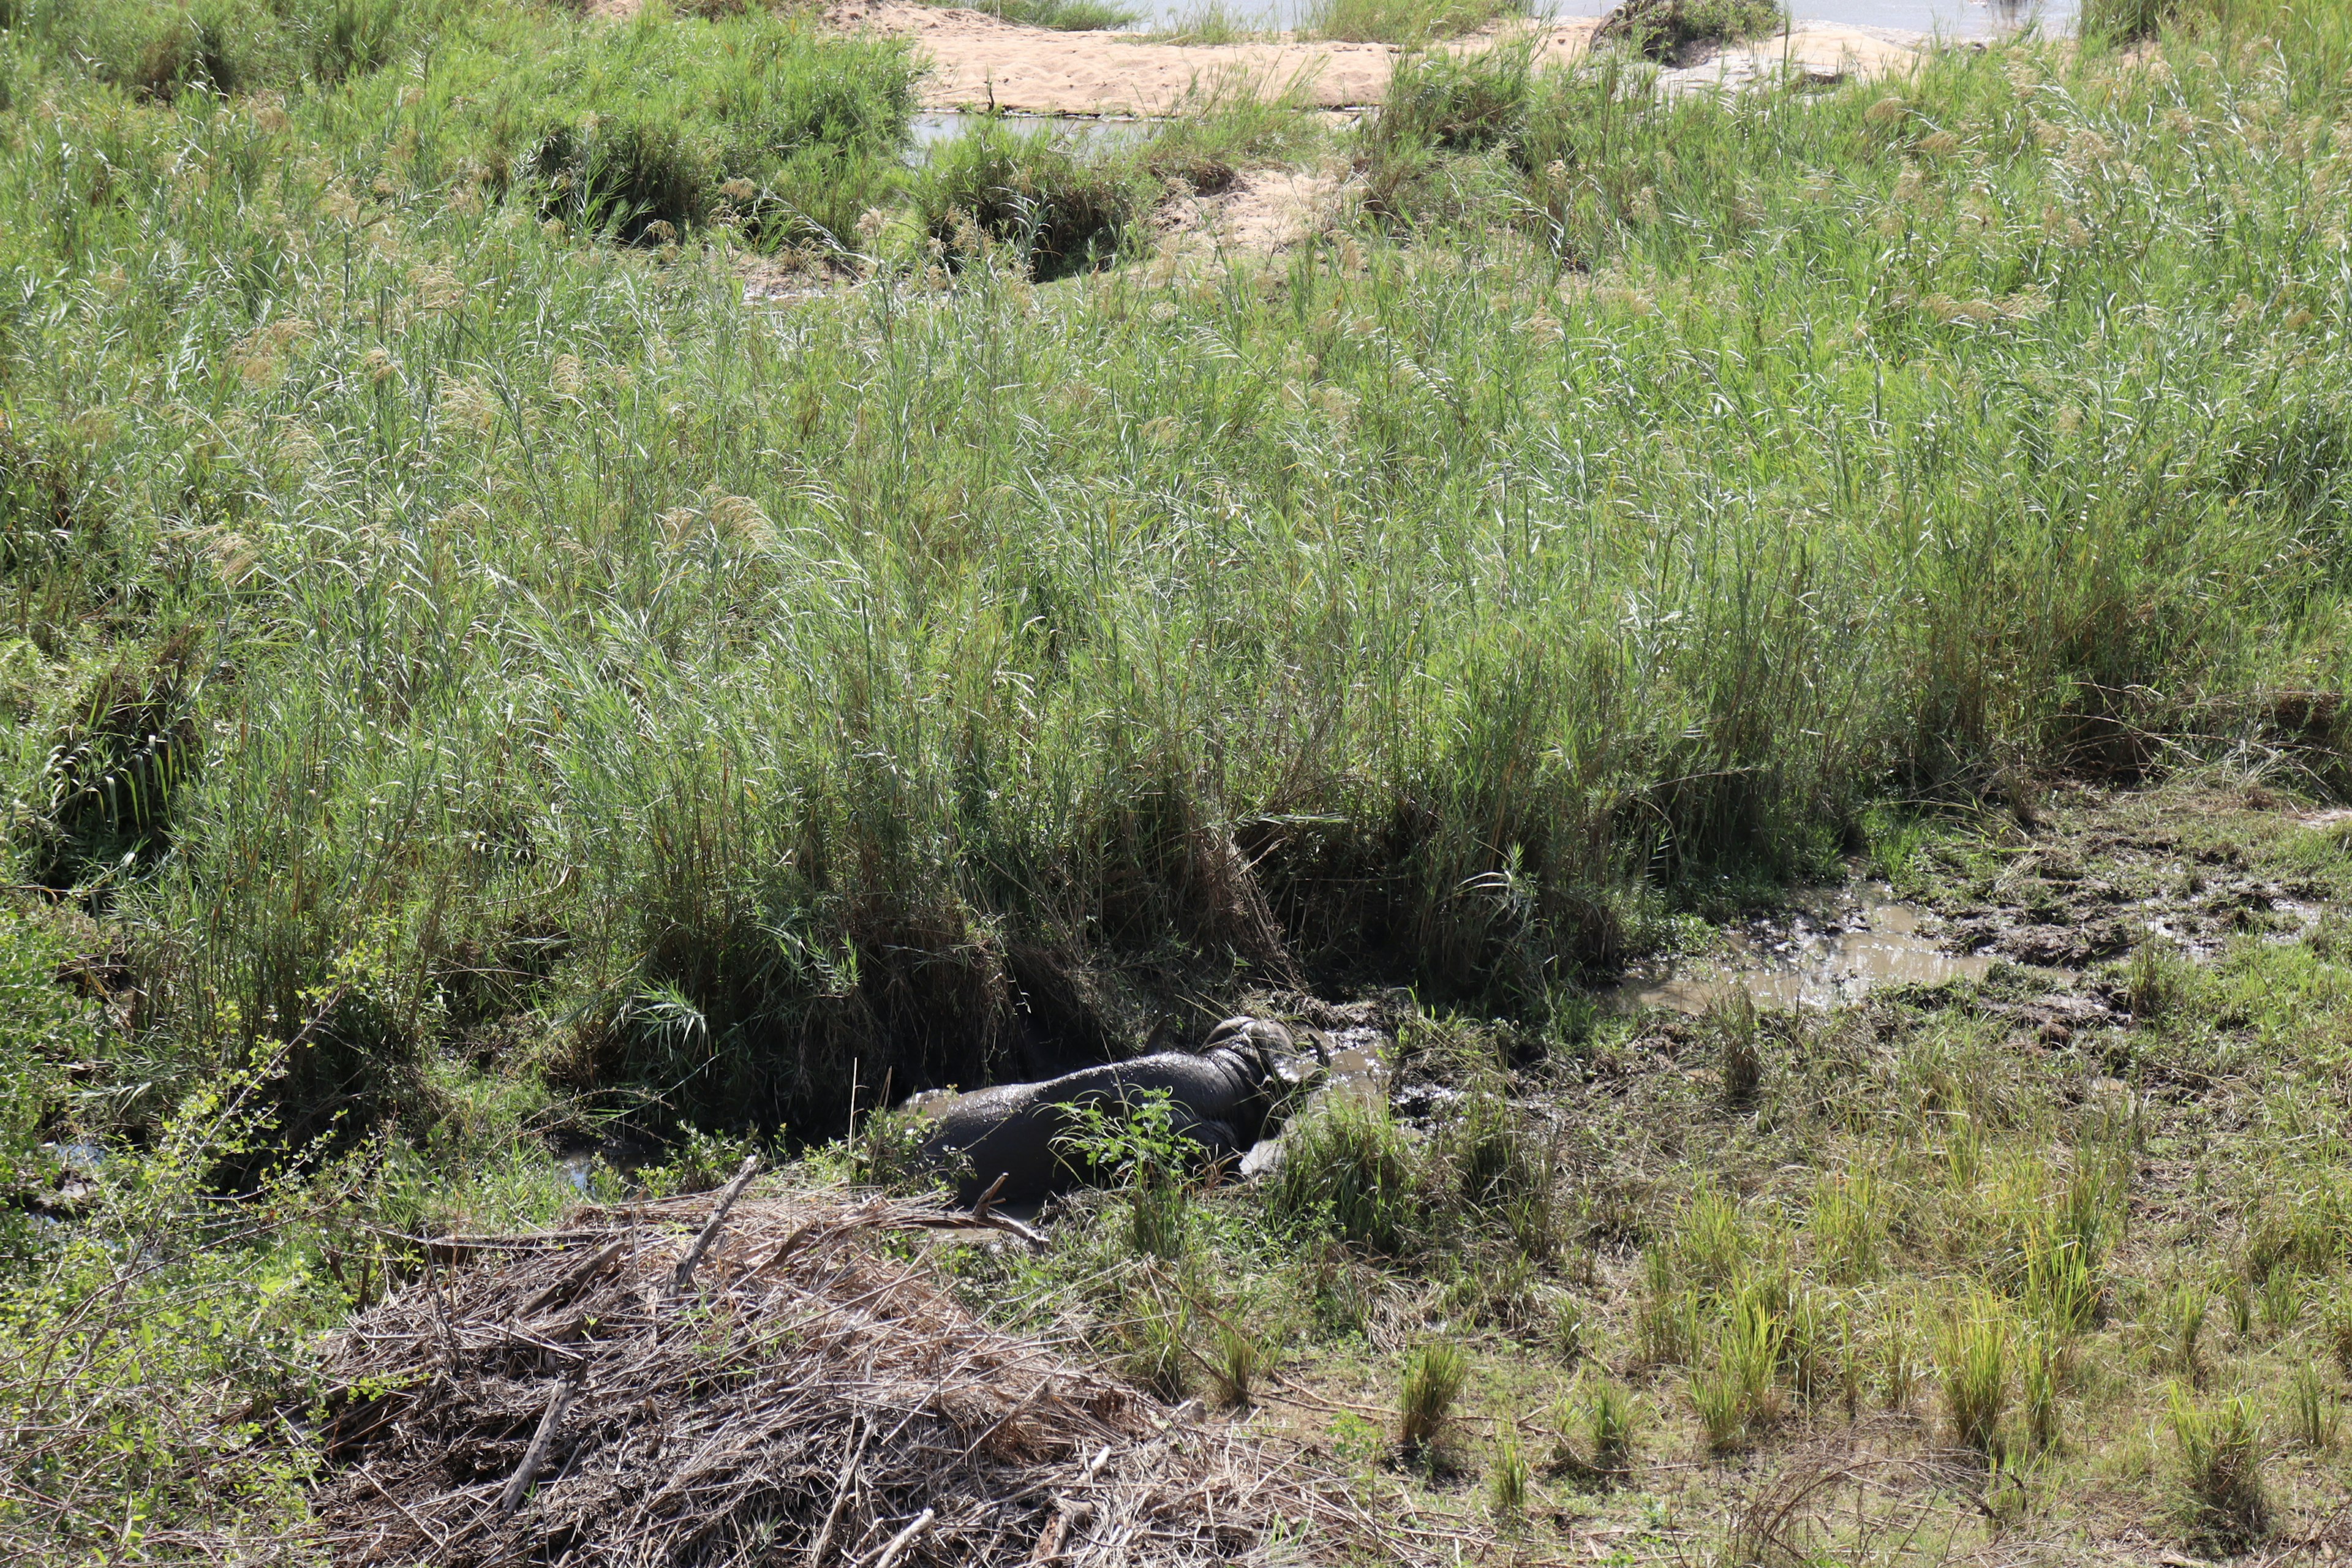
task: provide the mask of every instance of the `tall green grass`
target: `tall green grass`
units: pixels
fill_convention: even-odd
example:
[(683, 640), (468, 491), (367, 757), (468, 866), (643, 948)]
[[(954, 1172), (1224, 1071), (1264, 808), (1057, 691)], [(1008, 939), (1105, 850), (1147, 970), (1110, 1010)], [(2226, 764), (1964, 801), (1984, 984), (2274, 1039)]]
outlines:
[[(128, 934), (153, 1022), (193, 1063), (237, 1058), (322, 1016), (284, 1081), (307, 1126), (393, 1110), (428, 1123), (450, 1058), (677, 1116), (781, 1120), (804, 1136), (837, 1131), (856, 1082), (969, 1080), (1045, 1047), (1109, 1048), (1142, 991), (1261, 975), (1390, 980), (1533, 1008), (1642, 940), (1645, 889), (1825, 867), (1872, 801), (1983, 791), (2017, 763), (2127, 777), (2177, 756), (2263, 747), (2334, 777), (2344, 608), (2346, 323), (2336, 246), (2345, 28), (2319, 19), (2284, 52), (2170, 42), (2164, 72), (2034, 44), (1935, 58), (1899, 89), (1661, 101), (1624, 80), (1528, 74), (1487, 134), (1374, 125), (1420, 160), (1393, 205), (1411, 244), (1361, 231), (1303, 248), (1268, 272), (1168, 282), (1139, 268), (1050, 287), (993, 262), (767, 313), (742, 301), (737, 231), (716, 224), (667, 261), (545, 226), (547, 180), (480, 178), (496, 105), (402, 66), (277, 98), (153, 101), (34, 50), (0, 136), (0, 255), (21, 284), (5, 316), (7, 755), (22, 855), (68, 858)], [(902, 67), (760, 21), (653, 19), (529, 67), (555, 75), (638, 47), (703, 80), (667, 29), (845, 66), (843, 120), (887, 129)], [(125, 757), (184, 723), (192, 759), (137, 808), (60, 816), (51, 754)], [(171, 711), (105, 727), (159, 691)]]

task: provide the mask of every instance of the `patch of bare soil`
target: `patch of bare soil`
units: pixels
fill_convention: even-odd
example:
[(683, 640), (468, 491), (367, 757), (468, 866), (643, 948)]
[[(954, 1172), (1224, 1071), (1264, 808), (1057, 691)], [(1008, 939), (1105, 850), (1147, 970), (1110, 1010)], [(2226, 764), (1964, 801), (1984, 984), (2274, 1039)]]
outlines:
[(1267, 168), (1244, 172), (1221, 193), (1177, 196), (1162, 213), (1166, 229), (1159, 250), (1163, 264), (1179, 267), (1242, 258), (1276, 256), (1327, 232), (1339, 217), (1348, 194), (1349, 177), (1344, 171)]
[[(934, 68), (922, 89), (926, 107), (1078, 114), (1165, 113), (1212, 83), (1238, 77), (1256, 83), (1270, 96), (1297, 87), (1307, 104), (1329, 109), (1369, 106), (1381, 101), (1398, 49), (1386, 45), (1280, 39), (1229, 45), (1182, 45), (1118, 32), (1066, 32), (1017, 25), (974, 10), (923, 5), (908, 0), (842, 0), (824, 13), (831, 26), (915, 37)], [(1663, 72), (1669, 92), (1737, 84), (1788, 69), (1822, 79), (1906, 70), (1918, 58), (1922, 37), (1889, 30), (1808, 22), (1797, 25), (1788, 36), (1722, 51), (1703, 62)], [(1552, 26), (1540, 47), (1553, 59), (1575, 58), (1589, 51), (1597, 22), (1573, 19)], [(1490, 47), (1497, 34), (1454, 45), (1464, 49)]]

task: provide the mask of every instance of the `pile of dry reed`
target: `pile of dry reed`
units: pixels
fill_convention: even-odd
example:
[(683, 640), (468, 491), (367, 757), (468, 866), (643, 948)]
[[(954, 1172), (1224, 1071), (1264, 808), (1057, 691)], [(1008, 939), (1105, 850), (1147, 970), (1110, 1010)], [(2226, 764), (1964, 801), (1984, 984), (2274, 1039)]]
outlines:
[(912, 1202), (801, 1195), (733, 1205), (740, 1179), (723, 1194), (626, 1213), (591, 1212), (561, 1234), (440, 1245), (436, 1268), (361, 1318), (337, 1346), (319, 1515), (334, 1557), (347, 1563), (852, 1565), (856, 1568), (1027, 1563), (1147, 1565), (1250, 1562), (1367, 1544), (1365, 1517), (1287, 1463), (1024, 1340), (992, 1330), (947, 1292), (915, 1248), (886, 1245), (893, 1234), (1002, 1223)]

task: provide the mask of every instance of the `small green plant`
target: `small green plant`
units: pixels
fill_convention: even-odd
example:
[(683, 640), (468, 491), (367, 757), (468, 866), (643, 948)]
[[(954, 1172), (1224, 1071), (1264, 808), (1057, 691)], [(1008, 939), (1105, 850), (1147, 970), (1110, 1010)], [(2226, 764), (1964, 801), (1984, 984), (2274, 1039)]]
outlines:
[(2335, 1447), (2340, 1423), (2340, 1404), (2335, 1390), (2316, 1366), (2306, 1365), (2297, 1368), (2289, 1380), (2287, 1402), (2288, 1430), (2294, 1440), (2312, 1452), (2324, 1452)]
[(1129, 1245), (1140, 1256), (1173, 1260), (1183, 1256), (1188, 1242), (1192, 1184), (1187, 1168), (1192, 1144), (1176, 1130), (1171, 1095), (1164, 1089), (1143, 1093), (1132, 1100), (1082, 1103), (1070, 1108), (1071, 1123), (1055, 1140), (1056, 1152), (1071, 1165), (1116, 1184), (1125, 1197)]
[(2210, 1407), (2200, 1407), (2187, 1390), (2176, 1384), (2170, 1394), (2170, 1425), (2178, 1448), (2182, 1492), (2182, 1523), (2191, 1543), (2222, 1554), (2235, 1554), (2256, 1543), (2269, 1531), (2270, 1510), (2263, 1472), (2265, 1455), (2262, 1426), (2251, 1401), (2242, 1394)]
[(1516, 1518), (1526, 1510), (1532, 1473), (1514, 1426), (1507, 1420), (1499, 1424), (1496, 1443), (1496, 1456), (1490, 1481), (1493, 1510), (1507, 1519)]
[(1468, 1370), (1467, 1354), (1456, 1344), (1439, 1341), (1416, 1349), (1407, 1358), (1399, 1397), (1399, 1447), (1408, 1458), (1425, 1458), (1433, 1452), (1465, 1382)]
[(1415, 1226), (1415, 1205), (1423, 1184), (1422, 1154), (1391, 1116), (1386, 1103), (1352, 1095), (1334, 1095), (1292, 1122), (1286, 1134), (1284, 1158), (1267, 1191), (1269, 1207), (1278, 1218), (1323, 1226), (1343, 1238), (1378, 1253), (1393, 1254), (1403, 1249)]
[(2197, 1386), (2202, 1386), (2206, 1375), (2201, 1349), (2201, 1337), (2210, 1309), (2210, 1294), (2203, 1285), (2195, 1281), (2183, 1281), (2165, 1300), (2161, 1329), (2165, 1352), (2171, 1364)]
[(1998, 1452), (2000, 1426), (2009, 1397), (2011, 1332), (2006, 1314), (1998, 1302), (1981, 1297), (1948, 1320), (1937, 1344), (1937, 1369), (1948, 1419), (1955, 1442), (1990, 1458)]
[(2055, 1447), (2060, 1438), (2059, 1371), (2060, 1350), (2055, 1337), (2046, 1330), (2032, 1334), (2026, 1341), (2019, 1365), (2028, 1442), (2037, 1453)]
[(1754, 999), (1744, 988), (1733, 987), (1707, 1016), (1717, 1044), (1719, 1089), (1726, 1107), (1735, 1110), (1745, 1110), (1754, 1104), (1763, 1076), (1759, 1022)]
[(2274, 1263), (2264, 1275), (2260, 1287), (2259, 1299), (2262, 1321), (2265, 1331), (2273, 1337), (2283, 1336), (2291, 1331), (2301, 1319), (2305, 1302), (2305, 1293), (2299, 1274), (2288, 1263)]
[(1222, 1400), (1230, 1407), (1246, 1409), (1253, 1404), (1255, 1388), (1270, 1369), (1270, 1360), (1263, 1343), (1241, 1326), (1230, 1321), (1220, 1321), (1212, 1336), (1210, 1359), (1212, 1374)]
[(1817, 1185), (1808, 1221), (1814, 1254), (1825, 1277), (1841, 1283), (1856, 1283), (1874, 1278), (1880, 1269), (1887, 1234), (1886, 1200), (1883, 1184), (1872, 1173), (1866, 1172), (1838, 1172), (1824, 1175)]

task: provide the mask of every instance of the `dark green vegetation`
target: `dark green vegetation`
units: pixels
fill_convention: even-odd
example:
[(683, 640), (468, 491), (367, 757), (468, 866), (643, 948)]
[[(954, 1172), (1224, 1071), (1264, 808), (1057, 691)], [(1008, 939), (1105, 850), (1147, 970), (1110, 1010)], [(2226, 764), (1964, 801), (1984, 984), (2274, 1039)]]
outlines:
[(1779, 29), (1788, 19), (1788, 13), (1772, 0), (1626, 0), (1604, 18), (1599, 36), (1621, 42), (1646, 58), (1670, 61), (1685, 58), (1697, 47), (1743, 40)]
[[(1392, 110), (1340, 136), (1229, 93), (1189, 123), (1097, 158), (989, 132), (921, 173), (902, 172), (907, 57), (766, 14), (601, 23), (529, 5), (238, 13), (96, 5), (6, 12), (0, 224), (0, 675), (13, 877), (5, 1150), (41, 1219), (11, 1209), (9, 1529), (57, 1551), (283, 1517), (307, 1340), (415, 1259), (386, 1234), (550, 1215), (566, 1193), (548, 1135), (837, 1137), (876, 1095), (1124, 1050), (1252, 990), (1416, 988), (1422, 1057), (1473, 1094), (1420, 1141), (1372, 1110), (1308, 1126), (1300, 1175), (1067, 1241), (1184, 1255), (1099, 1300), (1056, 1274), (1048, 1302), (1160, 1387), (1213, 1365), (1243, 1402), (1278, 1341), (1379, 1385), (1429, 1338), (1472, 1333), (1570, 1413), (1515, 1442), (1578, 1481), (1639, 1475), (1645, 1453), (1743, 1452), (1850, 1400), (1928, 1411), (1984, 1464), (2069, 1445), (2127, 1515), (2229, 1540), (2256, 1530), (2245, 1478), (2279, 1473), (2231, 1410), (2331, 1322), (2309, 1300), (2338, 1256), (2334, 928), (2197, 964), (2158, 945), (2106, 952), (2122, 1017), (2048, 1055), (2007, 1050), (2009, 997), (1936, 997), (1817, 1031), (1721, 1018), (1703, 1038), (1598, 1029), (1583, 988), (1675, 928), (1864, 852), (1923, 868), (1944, 809), (2035, 817), (2049, 778), (2127, 781), (2221, 761), (2316, 795), (2344, 784), (2347, 24), (2336, 7), (2179, 27), (2142, 52), (2041, 43), (1932, 59), (1915, 81), (1662, 102), (1621, 58), (1547, 73), (1513, 50), (1405, 67)], [(1255, 160), (1325, 153), (1364, 179), (1347, 223), (1270, 264), (1154, 259), (1148, 219), (1170, 179), (1209, 189)], [(2134, 1131), (2072, 1097), (2089, 1076), (2181, 1059), (2158, 1137), (2223, 1186), (2280, 1163), (2259, 1215), (2180, 1198), (2172, 1252), (2121, 1250)], [(1436, 1468), (1489, 1373), (1422, 1354), (1416, 1452)], [(2181, 1352), (2186, 1404), (2079, 1380), (2150, 1337)], [(844, 286), (784, 309), (743, 302), (751, 251)], [(2155, 1500), (2159, 1419), (2206, 1479)], [(1527, 1131), (1538, 1092), (1597, 1140)], [(732, 1163), (707, 1137), (659, 1181)], [(107, 1152), (78, 1184), (46, 1143)], [(1532, 1518), (1544, 1476), (1495, 1492)], [(2334, 1384), (2292, 1405), (2326, 1430)]]

